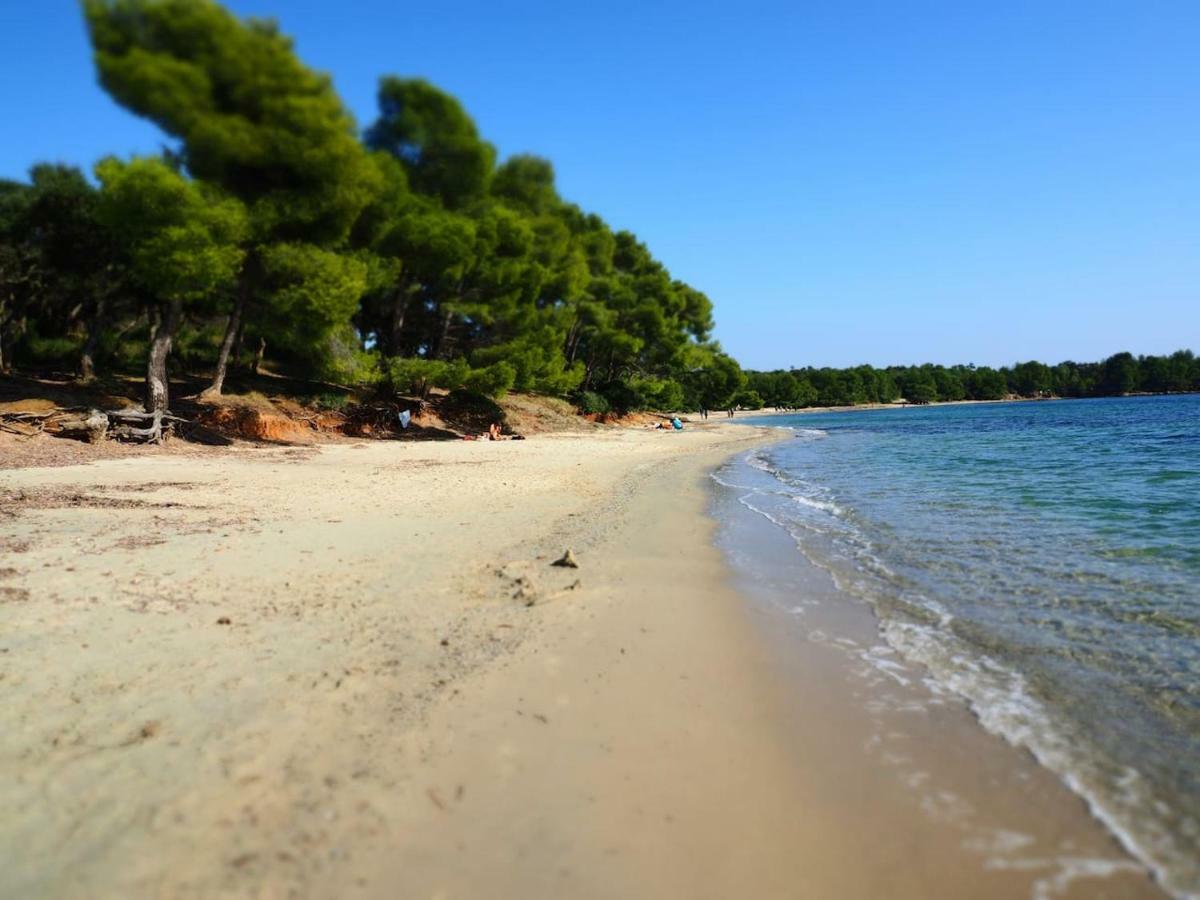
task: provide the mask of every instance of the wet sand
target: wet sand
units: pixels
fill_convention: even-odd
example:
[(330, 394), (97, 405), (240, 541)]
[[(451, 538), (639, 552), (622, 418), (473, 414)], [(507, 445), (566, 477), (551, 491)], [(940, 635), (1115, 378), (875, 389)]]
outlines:
[[(844, 653), (791, 639), (791, 619), (735, 590), (713, 538), (706, 473), (723, 458), (766, 436), (757, 430), (716, 425), (675, 434), (629, 430), (501, 443), (385, 444), (114, 460), (88, 466), (0, 471), (0, 665), (8, 720), (0, 742), (0, 895), (27, 897), (876, 897), (1154, 897), (1146, 877), (1118, 866), (1104, 878), (1059, 878), (1046, 866), (993, 864), (1000, 856), (928, 812), (870, 740), (876, 729)], [(1003, 802), (1020, 755), (981, 732), (960, 707), (931, 719), (919, 756), (935, 769), (964, 773), (949, 789), (988, 822), (1012, 806), (1014, 832), (1124, 862), (1119, 850), (1068, 792), (1047, 776), (1036, 784), (1037, 808)], [(581, 568), (549, 565), (569, 546)]]

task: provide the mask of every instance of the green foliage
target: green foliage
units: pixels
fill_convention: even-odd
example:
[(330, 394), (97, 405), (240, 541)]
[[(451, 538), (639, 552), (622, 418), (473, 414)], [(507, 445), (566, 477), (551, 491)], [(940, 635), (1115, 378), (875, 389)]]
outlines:
[(994, 401), (1004, 399), (1008, 391), (1007, 380), (1004, 373), (988, 367), (981, 367), (977, 369), (972, 369), (964, 374), (964, 385), (969, 399)]
[(437, 387), (449, 390), (453, 390), (461, 387), (469, 373), (469, 368), (463, 360), (452, 362), (419, 358), (390, 357), (383, 364), (385, 382), (392, 391), (406, 394), (411, 393), (426, 397), (430, 389)]
[(341, 323), (329, 332), (320, 348), (320, 356), (316, 366), (318, 373), (331, 382), (362, 387), (371, 387), (380, 383), (384, 378), (381, 366), (381, 357), (378, 351), (363, 349), (358, 334), (349, 323)]
[(1049, 367), (1042, 363), (1035, 361), (1031, 361), (1016, 364), (1009, 374), (1008, 381), (1010, 388), (1016, 393), (1022, 396), (1031, 397), (1039, 396), (1051, 393), (1053, 386), (1052, 374)]
[(355, 123), (336, 94), (328, 76), (305, 67), (294, 54), (292, 43), (271, 21), (240, 21), (213, 0), (82, 0), (101, 83), (120, 104), (149, 119), (182, 142), (182, 160), (193, 177), (218, 186), (248, 205), (258, 239), (325, 242), (342, 240), (382, 182), (355, 134)]
[(273, 306), (279, 317), (305, 332), (322, 334), (350, 319), (366, 283), (367, 266), (359, 260), (307, 244), (277, 244), (262, 248), (261, 259), (265, 281), (274, 300)]
[(685, 389), (679, 381), (668, 378), (633, 378), (630, 386), (638, 396), (638, 408), (660, 411), (677, 411), (685, 406)]
[(611, 407), (607, 399), (596, 391), (580, 391), (575, 398), (575, 404), (581, 413), (587, 415), (603, 415), (611, 412)]
[(270, 336), (275, 350), (318, 377), (348, 378), (370, 361), (357, 356), (358, 347), (345, 347), (347, 335), (357, 345), (357, 338), (348, 329), (348, 323), (356, 310), (367, 280), (367, 266), (359, 259), (306, 244), (276, 244), (259, 248), (260, 288), (271, 297), (271, 304), (260, 311), (257, 326)]
[(366, 142), (372, 149), (388, 151), (405, 165), (411, 186), (422, 193), (436, 197), (450, 209), (460, 208), (484, 196), (491, 178), (496, 156), (494, 148), (480, 138), (474, 123), (454, 97), (421, 79), (405, 79), (389, 76), (381, 79), (379, 91), (380, 117), (366, 134)]
[(110, 157), (97, 164), (96, 174), (101, 186), (98, 218), (127, 249), (133, 278), (155, 298), (195, 301), (232, 282), (245, 255), (239, 244), (247, 233), (247, 220), (241, 204), (179, 174), (158, 158), (139, 158), (126, 163)]
[(555, 176), (552, 164), (547, 160), (529, 155), (516, 155), (505, 161), (496, 171), (491, 186), (493, 196), (514, 207), (536, 215), (552, 214), (560, 204), (555, 184)]
[(735, 360), (721, 352), (717, 345), (689, 346), (682, 355), (682, 383), (684, 387), (685, 405), (690, 408), (725, 409), (733, 406), (733, 398), (747, 383), (748, 379)]
[(31, 333), (26, 336), (25, 348), (29, 356), (43, 363), (52, 365), (59, 369), (69, 367), (79, 351), (80, 342), (77, 338), (53, 336), (44, 337), (36, 333)]
[(902, 397), (913, 403), (970, 399), (992, 401), (1014, 397), (1082, 397), (1118, 395), (1138, 391), (1167, 392), (1200, 390), (1200, 364), (1190, 350), (1180, 350), (1169, 356), (1134, 357), (1131, 353), (1118, 353), (1101, 363), (1062, 362), (1052, 367), (1037, 361), (1020, 362), (1011, 368), (927, 365), (876, 369), (866, 365), (847, 370), (817, 369), (748, 373), (750, 388), (760, 393), (766, 406), (785, 408), (874, 402), (887, 403)]
[(764, 404), (763, 398), (754, 390), (743, 390), (734, 396), (733, 401), (734, 406), (741, 409), (752, 410), (759, 410), (763, 408)]
[(1111, 394), (1124, 394), (1132, 392), (1138, 389), (1139, 375), (1139, 368), (1137, 362), (1129, 352), (1122, 352), (1109, 357), (1103, 364), (1102, 386), (1104, 391)]
[[(281, 256), (338, 252), (371, 205), (403, 188), (403, 181), (368, 153), (356, 136), (355, 124), (326, 76), (301, 64), (290, 42), (271, 22), (238, 19), (213, 0), (82, 0), (101, 83), (120, 104), (153, 121), (181, 142), (177, 160), (209, 191), (238, 199), (246, 210), (246, 226), (237, 239), (247, 264), (240, 269), (238, 290), (218, 300), (209, 313), (229, 313), (226, 338), (231, 339), (239, 317), (287, 361), (305, 366), (309, 373), (363, 370), (359, 363), (347, 366), (347, 356), (332, 339), (339, 326), (349, 325), (369, 277), (386, 278), (361, 254), (354, 262), (368, 267), (360, 279), (349, 264), (337, 275), (332, 262), (281, 260)], [(337, 280), (358, 282), (360, 287), (347, 303)], [(154, 277), (160, 285), (167, 271), (187, 273), (166, 265)], [(287, 270), (280, 290), (280, 265)], [(311, 273), (314, 284), (300, 284)]]
[(543, 329), (506, 343), (480, 349), (472, 353), (471, 362), (477, 366), (488, 366), (503, 361), (513, 368), (514, 381), (510, 388), (523, 392), (535, 392), (566, 396), (578, 386), (584, 375), (582, 362), (568, 367), (558, 345), (557, 333)]
[(491, 397), (499, 397), (511, 390), (516, 378), (516, 369), (507, 362), (501, 361), (486, 367), (470, 370), (463, 381), (463, 387), (475, 393)]
[(625, 414), (643, 408), (643, 399), (639, 392), (629, 383), (619, 380), (614, 380), (600, 387), (599, 392), (607, 402), (611, 410), (620, 414)]
[(314, 403), (318, 408), (326, 410), (337, 411), (344, 409), (350, 404), (352, 399), (351, 395), (344, 393), (322, 392), (312, 399)]
[(516, 375), (514, 367), (503, 361), (484, 367), (472, 368), (463, 360), (448, 361), (419, 358), (390, 357), (384, 363), (384, 381), (391, 391), (407, 394), (411, 393), (426, 397), (431, 389), (438, 388), (453, 391), (461, 388), (478, 395), (493, 397), (501, 396), (512, 388)]

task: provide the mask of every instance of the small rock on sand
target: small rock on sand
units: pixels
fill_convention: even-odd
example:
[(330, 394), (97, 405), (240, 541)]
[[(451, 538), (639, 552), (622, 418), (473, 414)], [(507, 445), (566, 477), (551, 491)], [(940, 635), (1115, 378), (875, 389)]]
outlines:
[(571, 549), (567, 549), (562, 557), (552, 563), (553, 566), (573, 568), (579, 568), (579, 564)]

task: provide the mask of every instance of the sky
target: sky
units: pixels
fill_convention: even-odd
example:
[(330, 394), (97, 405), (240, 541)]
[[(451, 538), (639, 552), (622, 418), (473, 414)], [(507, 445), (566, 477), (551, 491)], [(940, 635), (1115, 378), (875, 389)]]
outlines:
[[(553, 161), (562, 196), (638, 235), (674, 275), (710, 295), (722, 345), (747, 368), (945, 363), (1008, 364), (1025, 359), (1091, 361), (1122, 350), (1159, 355), (1200, 342), (1200, 2), (1087, 0), (921, 0), (794, 2), (679, 0), (591, 3), (550, 0), (418, 3), (401, 0), (229, 0), (238, 15), (274, 16), (306, 62), (327, 72), (363, 127), (374, 119), (377, 79), (384, 74), (425, 77), (458, 96), (502, 155), (531, 152)], [(88, 167), (105, 154), (153, 153), (167, 140), (157, 129), (117, 107), (98, 86), (75, 0), (0, 0), (0, 177), (21, 178), (36, 161), (63, 161)]]

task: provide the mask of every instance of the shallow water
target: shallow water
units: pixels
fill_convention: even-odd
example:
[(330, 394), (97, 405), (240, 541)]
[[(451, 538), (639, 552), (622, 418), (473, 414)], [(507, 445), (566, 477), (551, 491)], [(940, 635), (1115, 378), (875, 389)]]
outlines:
[(925, 666), (938, 684), (966, 698), (985, 727), (1028, 749), (1087, 800), (1094, 813), (1177, 895), (1200, 894), (1200, 449), (1200, 396), (1188, 396), (952, 406), (773, 417), (759, 422), (792, 430), (794, 438), (754, 452), (716, 473), (746, 506), (789, 534), (804, 557), (830, 573), (847, 601), (864, 600), (874, 608), (884, 640), (908, 659)]

